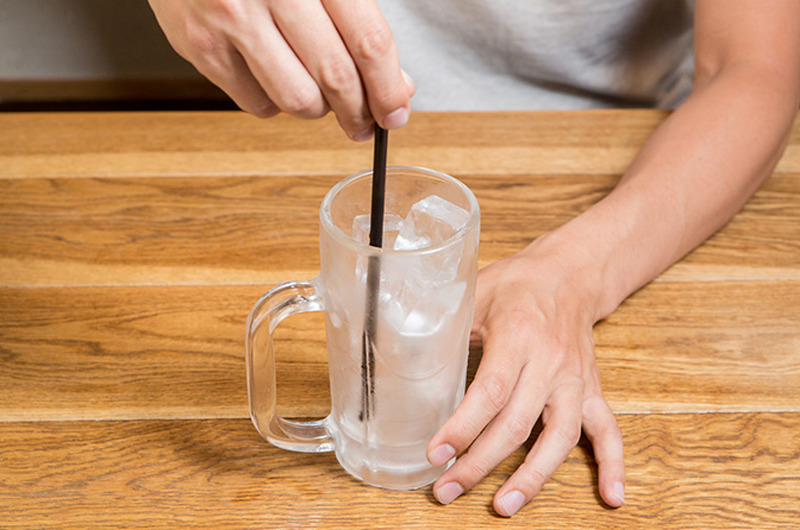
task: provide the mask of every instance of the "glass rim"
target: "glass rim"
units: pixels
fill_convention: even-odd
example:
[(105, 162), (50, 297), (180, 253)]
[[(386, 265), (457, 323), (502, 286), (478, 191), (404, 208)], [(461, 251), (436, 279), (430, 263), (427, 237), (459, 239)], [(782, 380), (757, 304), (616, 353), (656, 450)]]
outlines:
[(474, 194), (463, 182), (452, 176), (439, 171), (417, 166), (403, 165), (387, 166), (387, 180), (394, 173), (405, 171), (412, 172), (439, 179), (454, 185), (466, 197), (469, 207), (469, 220), (452, 235), (448, 238), (434, 245), (419, 249), (408, 249), (398, 250), (390, 248), (377, 248), (356, 240), (341, 230), (333, 221), (331, 210), (331, 204), (340, 191), (354, 182), (369, 176), (373, 173), (372, 169), (363, 170), (353, 174), (341, 180), (328, 191), (323, 200), (320, 209), (320, 218), (321, 228), (333, 237), (336, 241), (361, 255), (381, 254), (400, 255), (406, 256), (432, 254), (450, 246), (469, 232), (479, 223), (480, 211), (478, 202)]

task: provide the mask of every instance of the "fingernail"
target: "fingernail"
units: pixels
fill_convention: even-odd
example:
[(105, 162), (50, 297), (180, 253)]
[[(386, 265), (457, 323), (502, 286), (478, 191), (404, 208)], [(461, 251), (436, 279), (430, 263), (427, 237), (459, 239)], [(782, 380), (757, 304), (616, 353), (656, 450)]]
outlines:
[(525, 502), (525, 498), (523, 494), (517, 490), (513, 490), (502, 497), (500, 501), (500, 505), (505, 513), (505, 515), (509, 517), (513, 515), (522, 507)]
[(446, 505), (452, 502), (461, 495), (462, 495), (464, 491), (461, 485), (456, 482), (450, 482), (440, 487), (436, 492), (436, 499), (442, 504)]
[(384, 125), (386, 129), (395, 129), (400, 128), (406, 124), (409, 118), (409, 111), (404, 107), (400, 107), (389, 114), (385, 117), (384, 121)]
[(618, 481), (613, 484), (613, 495), (618, 499), (620, 503), (624, 503), (625, 499), (625, 494), (624, 487), (623, 483)]
[(374, 127), (370, 125), (370, 127), (361, 131), (357, 133), (352, 136), (353, 140), (359, 142), (363, 142), (367, 141), (371, 139), (374, 133)]
[(431, 451), (428, 456), (429, 462), (434, 466), (439, 466), (445, 464), (455, 456), (456, 452), (452, 446), (448, 444), (442, 444)]

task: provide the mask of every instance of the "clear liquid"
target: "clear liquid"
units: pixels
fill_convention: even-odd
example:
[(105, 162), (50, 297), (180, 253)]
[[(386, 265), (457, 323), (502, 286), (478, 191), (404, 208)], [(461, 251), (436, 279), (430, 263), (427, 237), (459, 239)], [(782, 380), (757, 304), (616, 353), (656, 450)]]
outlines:
[(348, 432), (341, 431), (336, 437), (336, 456), (342, 467), (355, 477), (369, 484), (386, 488), (403, 490), (420, 488), (433, 482), (449, 467), (449, 463), (444, 466), (432, 467), (425, 458), (426, 442), (413, 443), (406, 446), (383, 443), (376, 443), (374, 447), (363, 443), (363, 436), (351, 437)]
[[(319, 282), (326, 313), (328, 357), (332, 409), (326, 424), (332, 436), (338, 460), (349, 473), (373, 485), (398, 489), (418, 488), (434, 481), (448, 465), (433, 468), (426, 460), (426, 446), (463, 399), (466, 376), (469, 334), (472, 321), (479, 237), (479, 209), (473, 195), (453, 178), (422, 168), (387, 168), (382, 252), (369, 249), (371, 175), (366, 171), (341, 184), (322, 202), (320, 244), (321, 272)], [(368, 388), (373, 389), (365, 415), (362, 369), (363, 339), (366, 327), (374, 340), (374, 363), (366, 363)], [(380, 262), (378, 282), (370, 271), (377, 255)], [(374, 290), (367, 297), (367, 275)], [(366, 306), (373, 315), (367, 326)]]
[(395, 489), (414, 489), (432, 483), (449, 465), (434, 467), (427, 462), (426, 448), (429, 441), (451, 415), (463, 397), (465, 384), (469, 329), (471, 322), (472, 300), (454, 300), (449, 313), (437, 315), (432, 325), (430, 315), (410, 313), (400, 323), (391, 314), (393, 299), (384, 297), (379, 304), (376, 337), (374, 373), (374, 393), (371, 398), (371, 414), (364, 415), (362, 356), (363, 311), (339, 312), (328, 308), (327, 337), (332, 399), (330, 427), (335, 440), (337, 458), (343, 467), (353, 475), (370, 484)]

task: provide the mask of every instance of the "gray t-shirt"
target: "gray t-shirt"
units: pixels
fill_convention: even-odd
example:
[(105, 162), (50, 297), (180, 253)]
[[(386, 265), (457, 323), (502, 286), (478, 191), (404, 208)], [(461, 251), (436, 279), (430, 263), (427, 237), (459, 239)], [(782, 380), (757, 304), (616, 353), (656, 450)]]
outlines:
[(379, 5), (391, 28), (399, 50), (401, 64), (417, 84), (417, 93), (411, 102), (415, 110), (518, 110), (620, 107), (646, 107), (673, 108), (686, 98), (691, 89), (694, 65), (692, 55), (694, 2), (690, 0), (378, 0)]

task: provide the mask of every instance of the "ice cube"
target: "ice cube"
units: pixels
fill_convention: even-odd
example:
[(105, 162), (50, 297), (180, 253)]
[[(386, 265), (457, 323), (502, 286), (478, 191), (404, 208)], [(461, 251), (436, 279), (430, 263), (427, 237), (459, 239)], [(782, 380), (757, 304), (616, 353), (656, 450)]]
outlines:
[[(424, 307), (417, 307), (424, 305), (424, 300), (418, 300), (416, 304), (408, 307), (409, 301), (405, 301), (395, 297), (382, 307), (386, 321), (399, 336), (408, 338), (411, 337), (418, 338), (429, 337), (438, 331), (441, 326), (443, 314), (430, 315), (426, 314)], [(411, 304), (415, 303), (412, 299)]]
[(462, 282), (425, 289), (421, 289), (419, 285), (414, 285), (404, 281), (394, 292), (383, 292), (380, 297), (381, 307), (387, 322), (399, 335), (407, 337), (428, 337), (438, 332), (445, 320), (458, 311), (463, 300), (466, 289), (466, 283)]
[(379, 312), (381, 320), (379, 326), (379, 361), (395, 376), (404, 379), (422, 380), (439, 372), (450, 359), (449, 352), (458, 345), (453, 342), (463, 335), (465, 329), (455, 316), (463, 307), (466, 283), (460, 282), (426, 292), (425, 296), (420, 297), (406, 291), (382, 296)]
[[(353, 221), (352, 238), (357, 241), (364, 244), (369, 244), (370, 221), (371, 222), (369, 213), (355, 217)], [(402, 226), (403, 220), (400, 216), (393, 214), (386, 214), (383, 219), (384, 243), (390, 243)]]
[(394, 246), (394, 250), (414, 250), (436, 245), (450, 238), (469, 221), (469, 213), (456, 205), (436, 195), (431, 195), (414, 204), (401, 224)]

